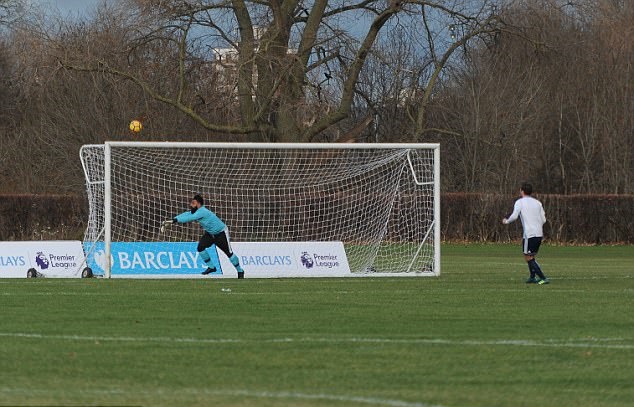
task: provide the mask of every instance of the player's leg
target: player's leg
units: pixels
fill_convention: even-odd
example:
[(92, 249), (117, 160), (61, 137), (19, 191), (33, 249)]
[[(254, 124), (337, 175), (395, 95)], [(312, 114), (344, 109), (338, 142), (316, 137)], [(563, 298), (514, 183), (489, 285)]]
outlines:
[(201, 273), (204, 275), (208, 275), (208, 274), (216, 272), (216, 265), (209, 254), (206, 249), (207, 249), (213, 245), (214, 241), (213, 237), (209, 233), (205, 232), (201, 238), (198, 244), (197, 250), (201, 258), (208, 268)]
[(232, 264), (236, 269), (238, 273), (238, 278), (244, 278), (244, 271), (241, 266), (238, 257), (232, 250), (230, 241), (229, 232), (226, 227), (222, 232), (214, 236), (214, 242), (219, 249), (222, 250), (229, 259)]
[(530, 275), (528, 279), (526, 281), (527, 284), (536, 283), (538, 282), (538, 279), (536, 278), (536, 274), (531, 262), (532, 261), (530, 260), (535, 258), (529, 254), (528, 244), (528, 240), (530, 239), (522, 239), (522, 249), (524, 256), (526, 262), (529, 270)]
[(540, 266), (535, 259), (540, 247), (542, 239), (541, 237), (533, 237), (528, 239), (528, 251), (526, 255), (530, 256), (530, 260), (527, 260), (530, 268), (534, 271), (538, 278), (537, 284), (547, 284), (550, 282), (547, 278), (543, 273)]

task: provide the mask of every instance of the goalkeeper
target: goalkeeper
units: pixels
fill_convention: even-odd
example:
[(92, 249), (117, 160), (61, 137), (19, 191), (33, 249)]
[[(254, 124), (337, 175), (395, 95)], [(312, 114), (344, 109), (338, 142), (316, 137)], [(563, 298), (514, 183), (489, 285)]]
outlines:
[(244, 278), (244, 271), (240, 265), (238, 257), (232, 252), (229, 237), (228, 229), (224, 222), (213, 212), (208, 209), (204, 206), (204, 201), (201, 195), (195, 195), (191, 202), (190, 210), (178, 215), (171, 220), (164, 221), (161, 229), (164, 230), (166, 226), (173, 224), (181, 223), (198, 222), (205, 231), (198, 244), (197, 249), (199, 255), (208, 267), (202, 274), (207, 275), (216, 271), (216, 265), (206, 250), (214, 244), (224, 252), (238, 272), (238, 279)]

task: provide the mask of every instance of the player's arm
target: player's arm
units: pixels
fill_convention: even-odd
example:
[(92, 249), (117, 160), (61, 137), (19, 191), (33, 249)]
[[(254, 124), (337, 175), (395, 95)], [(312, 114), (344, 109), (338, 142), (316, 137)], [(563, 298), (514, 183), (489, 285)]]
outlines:
[(173, 225), (171, 224), (184, 223), (188, 223), (194, 221), (200, 220), (202, 218), (203, 214), (198, 211), (192, 215), (191, 211), (187, 211), (181, 214), (180, 214), (169, 220), (164, 221), (161, 227), (161, 232), (164, 232), (166, 227)]
[(194, 213), (191, 213), (191, 211), (187, 211), (180, 214), (176, 216), (172, 219), (173, 223), (187, 223), (195, 221), (199, 221), (204, 215), (205, 214), (201, 211), (199, 210)]
[(520, 204), (519, 200), (515, 202), (513, 213), (507, 218), (504, 218), (502, 221), (503, 224), (508, 224), (514, 222), (519, 216), (521, 208), (520, 209)]

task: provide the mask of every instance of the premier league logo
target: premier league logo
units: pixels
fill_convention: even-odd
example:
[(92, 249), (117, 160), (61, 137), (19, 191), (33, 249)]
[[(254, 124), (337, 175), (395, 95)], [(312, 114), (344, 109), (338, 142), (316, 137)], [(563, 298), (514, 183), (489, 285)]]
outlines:
[(105, 270), (106, 266), (106, 255), (104, 250), (96, 250), (93, 257), (95, 263), (101, 270)]
[(47, 259), (45, 254), (41, 251), (36, 253), (36, 257), (35, 259), (36, 263), (40, 269), (44, 270), (48, 268), (50, 264), (49, 260)]
[(308, 252), (303, 252), (300, 258), (303, 266), (308, 269), (312, 268), (314, 265), (314, 260), (310, 255)]

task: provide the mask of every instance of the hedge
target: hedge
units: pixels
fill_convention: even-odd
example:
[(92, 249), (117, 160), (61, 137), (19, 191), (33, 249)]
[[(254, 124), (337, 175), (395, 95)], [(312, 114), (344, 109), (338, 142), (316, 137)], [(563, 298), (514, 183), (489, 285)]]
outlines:
[[(545, 226), (545, 236), (548, 240), (564, 243), (591, 244), (634, 243), (634, 195), (534, 195), (544, 203), (548, 222)], [(88, 215), (88, 204), (83, 196), (51, 195), (0, 195), (0, 241), (33, 240), (82, 239)], [(511, 225), (501, 225), (501, 219), (511, 213), (516, 197), (505, 195), (469, 193), (444, 193), (441, 198), (441, 227), (443, 240), (488, 242), (505, 241), (517, 241), (521, 236), (521, 226), (519, 221)]]
[(72, 195), (0, 195), (0, 241), (41, 240), (82, 240), (88, 216), (88, 205), (85, 198)]
[[(547, 239), (558, 242), (583, 244), (634, 243), (634, 195), (533, 195), (543, 203), (548, 221), (544, 227), (544, 234)], [(441, 196), (441, 227), (443, 240), (482, 241), (517, 241), (521, 236), (521, 223), (518, 221), (510, 225), (502, 225), (501, 220), (512, 213), (514, 201), (518, 198), (506, 195), (486, 194), (446, 193)]]

